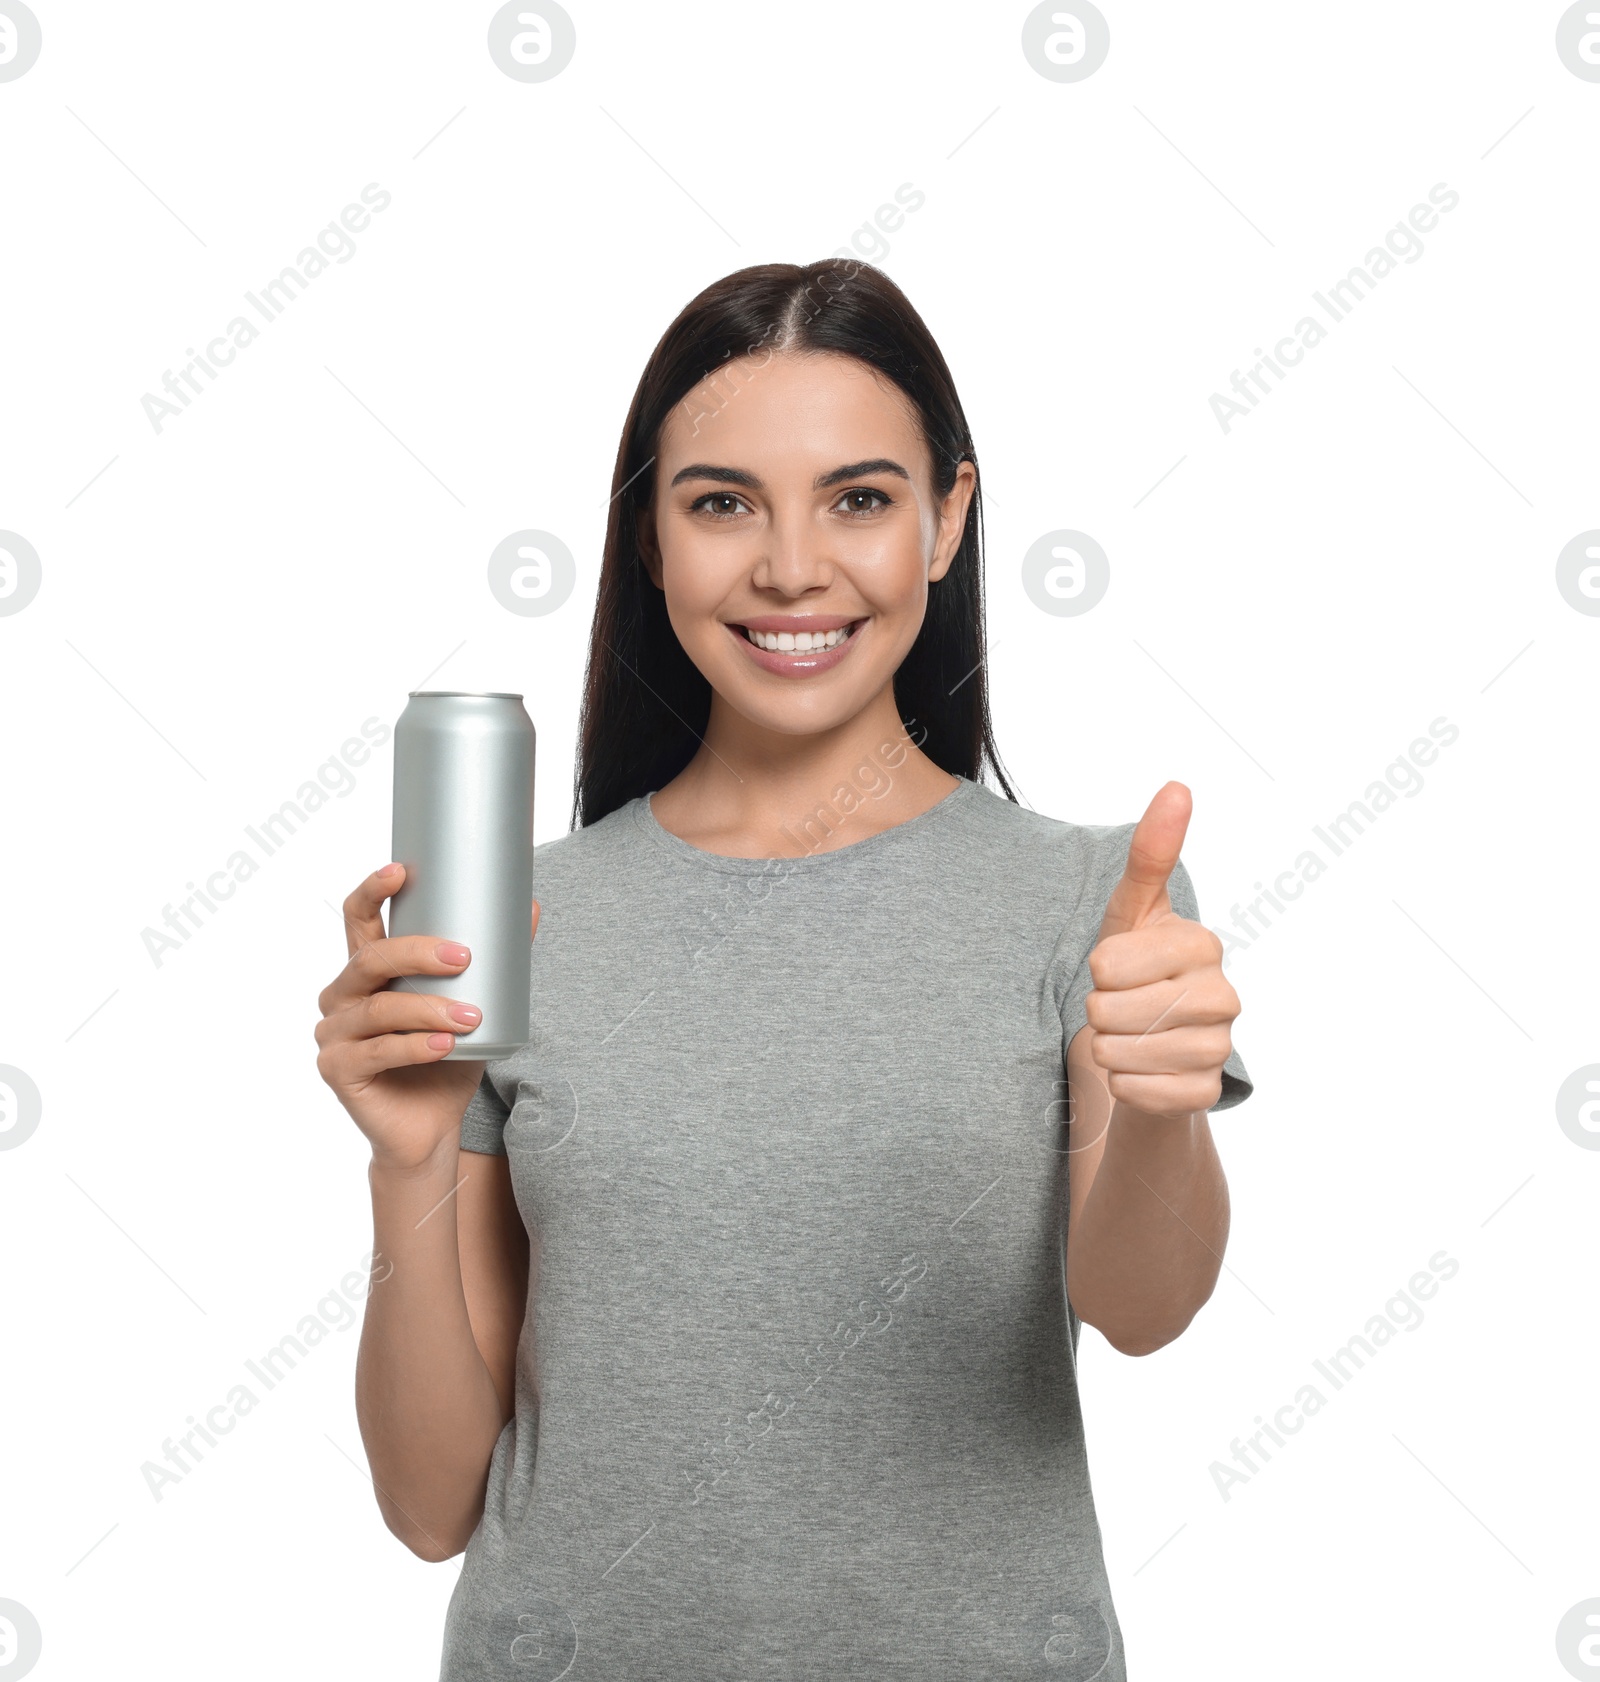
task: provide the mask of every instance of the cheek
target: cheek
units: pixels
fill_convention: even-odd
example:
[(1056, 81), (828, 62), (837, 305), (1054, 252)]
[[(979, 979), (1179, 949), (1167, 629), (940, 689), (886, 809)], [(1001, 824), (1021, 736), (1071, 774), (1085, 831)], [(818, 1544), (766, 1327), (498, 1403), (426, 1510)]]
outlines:
[(736, 581), (748, 571), (737, 544), (727, 541), (707, 541), (703, 533), (670, 524), (658, 528), (662, 566), (662, 581), (669, 613), (686, 621), (712, 613)]
[(927, 556), (918, 522), (909, 519), (896, 529), (860, 535), (858, 541), (850, 546), (850, 557), (857, 585), (879, 611), (914, 610), (922, 605), (926, 593)]

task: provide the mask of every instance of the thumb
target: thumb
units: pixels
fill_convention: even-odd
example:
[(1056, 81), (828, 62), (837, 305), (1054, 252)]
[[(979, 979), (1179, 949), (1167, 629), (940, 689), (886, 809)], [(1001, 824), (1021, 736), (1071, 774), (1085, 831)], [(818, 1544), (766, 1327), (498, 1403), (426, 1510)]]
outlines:
[(1158, 791), (1134, 829), (1123, 873), (1108, 900), (1096, 941), (1140, 927), (1171, 908), (1166, 884), (1178, 860), (1192, 810), (1192, 796), (1185, 785), (1171, 780)]

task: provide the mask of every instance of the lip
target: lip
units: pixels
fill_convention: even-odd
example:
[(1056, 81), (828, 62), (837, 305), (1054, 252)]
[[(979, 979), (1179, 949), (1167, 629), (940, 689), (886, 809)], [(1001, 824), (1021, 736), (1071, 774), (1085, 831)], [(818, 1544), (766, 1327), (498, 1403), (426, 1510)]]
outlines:
[[(866, 617), (761, 615), (728, 626), (729, 632), (749, 657), (765, 670), (780, 675), (807, 676), (830, 669), (846, 658), (866, 628)], [(852, 624), (859, 626), (850, 636), (831, 649), (785, 652), (760, 648), (744, 634), (744, 627), (771, 633), (782, 631), (826, 631)]]
[(767, 633), (790, 632), (825, 632), (853, 624), (866, 616), (826, 615), (794, 615), (767, 614), (749, 617), (734, 624)]

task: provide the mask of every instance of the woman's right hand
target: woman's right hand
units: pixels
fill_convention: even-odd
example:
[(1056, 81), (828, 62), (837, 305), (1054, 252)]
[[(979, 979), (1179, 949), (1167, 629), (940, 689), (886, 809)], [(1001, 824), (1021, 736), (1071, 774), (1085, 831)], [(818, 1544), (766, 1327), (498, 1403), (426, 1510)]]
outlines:
[[(317, 1000), (322, 1015), (315, 1028), (318, 1070), (371, 1144), (375, 1161), (399, 1168), (421, 1167), (450, 1137), (458, 1138), (462, 1116), (486, 1065), (481, 1061), (440, 1061), (481, 1019), (479, 1008), (458, 998), (453, 983), (471, 963), (467, 949), (442, 936), (386, 937), (380, 908), (404, 880), (404, 867), (395, 863), (367, 877), (347, 898), (343, 907), (349, 962)], [(397, 977), (441, 976), (439, 996), (415, 990), (425, 983), (390, 991), (387, 984)]]

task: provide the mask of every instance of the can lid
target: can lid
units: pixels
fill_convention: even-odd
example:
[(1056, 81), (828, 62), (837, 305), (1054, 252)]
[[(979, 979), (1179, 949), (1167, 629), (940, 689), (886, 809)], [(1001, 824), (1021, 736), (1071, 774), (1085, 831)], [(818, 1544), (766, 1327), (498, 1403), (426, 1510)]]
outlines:
[(436, 691), (409, 691), (408, 696), (414, 698), (456, 697), (471, 698), (491, 698), (521, 700), (525, 697), (520, 693), (500, 692)]

